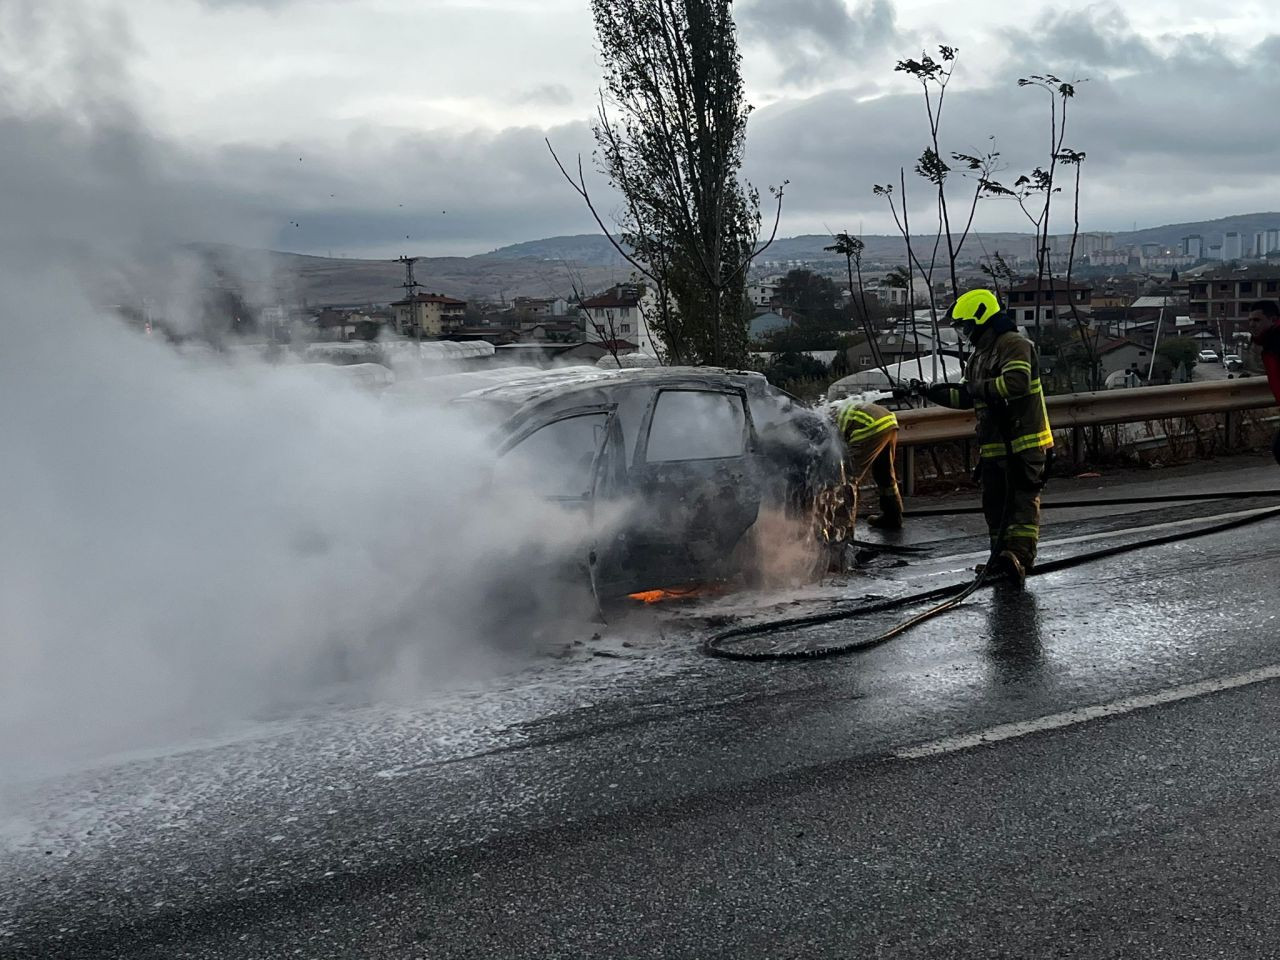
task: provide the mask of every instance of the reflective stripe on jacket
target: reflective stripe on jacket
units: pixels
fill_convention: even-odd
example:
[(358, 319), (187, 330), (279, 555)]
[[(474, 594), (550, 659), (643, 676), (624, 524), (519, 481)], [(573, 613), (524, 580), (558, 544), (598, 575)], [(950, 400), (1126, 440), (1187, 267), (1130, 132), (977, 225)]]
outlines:
[(898, 422), (895, 414), (884, 407), (870, 403), (852, 403), (840, 408), (836, 418), (839, 431), (847, 443), (853, 444), (867, 440), (888, 430), (898, 428)]
[(991, 458), (1051, 448), (1054, 444), (1039, 373), (1038, 352), (1030, 340), (1017, 331), (1009, 331), (996, 338), (994, 342), (973, 354), (966, 367), (964, 384), (977, 414), (977, 438), (982, 458)]

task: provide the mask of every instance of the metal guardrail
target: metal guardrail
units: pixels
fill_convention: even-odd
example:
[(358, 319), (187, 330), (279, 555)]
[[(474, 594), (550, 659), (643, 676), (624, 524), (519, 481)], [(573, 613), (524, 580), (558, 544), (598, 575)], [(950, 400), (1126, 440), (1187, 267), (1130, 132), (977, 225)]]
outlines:
[[(1252, 377), (1242, 379), (1068, 394), (1046, 397), (1050, 423), (1055, 430), (1068, 428), (1143, 421), (1273, 407), (1276, 402), (1265, 377)], [(931, 407), (898, 412), (899, 445), (912, 446), (973, 439), (975, 427), (975, 412)]]

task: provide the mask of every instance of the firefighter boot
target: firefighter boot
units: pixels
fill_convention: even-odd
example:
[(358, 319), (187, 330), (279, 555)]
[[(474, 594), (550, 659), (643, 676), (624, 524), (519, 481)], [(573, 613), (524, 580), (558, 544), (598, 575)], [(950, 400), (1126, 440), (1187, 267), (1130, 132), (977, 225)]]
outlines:
[(994, 557), (988, 567), (988, 579), (998, 583), (1004, 583), (1012, 587), (1016, 590), (1021, 590), (1025, 587), (1026, 571), (1021, 560), (1013, 553), (1006, 550)]
[(895, 531), (901, 530), (903, 526), (903, 505), (899, 491), (896, 486), (890, 490), (881, 490), (879, 499), (880, 513), (867, 518), (868, 525), (877, 529)]

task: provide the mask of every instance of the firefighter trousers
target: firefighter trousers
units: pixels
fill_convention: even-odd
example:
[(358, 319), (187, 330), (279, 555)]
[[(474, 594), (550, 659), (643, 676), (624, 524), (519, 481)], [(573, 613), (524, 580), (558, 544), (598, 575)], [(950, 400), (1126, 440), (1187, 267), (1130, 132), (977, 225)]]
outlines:
[(1040, 492), (1044, 484), (1046, 453), (1042, 450), (1034, 450), (1008, 457), (986, 458), (981, 461), (980, 477), (983, 511), (988, 527), (993, 551), (1007, 551), (1017, 558), (1028, 573), (1033, 568), (1038, 546), (1040, 522)]
[(898, 522), (902, 520), (903, 506), (896, 476), (896, 456), (898, 436), (898, 427), (893, 427), (869, 438), (849, 445), (846, 477), (854, 492), (851, 514), (856, 515), (856, 491), (870, 472), (879, 494), (879, 509), (881, 514)]

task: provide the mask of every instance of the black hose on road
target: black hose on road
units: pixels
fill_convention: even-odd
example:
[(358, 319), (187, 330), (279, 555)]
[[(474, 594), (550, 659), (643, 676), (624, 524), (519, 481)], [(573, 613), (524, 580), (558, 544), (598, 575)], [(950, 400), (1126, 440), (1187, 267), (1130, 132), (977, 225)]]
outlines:
[[(760, 622), (719, 632), (704, 640), (703, 653), (716, 658), (750, 662), (817, 660), (859, 652), (879, 646), (956, 607), (986, 584), (985, 570), (971, 582), (956, 584), (847, 610)], [(725, 645), (751, 637), (762, 637), (781, 631), (798, 629), (910, 607), (939, 600), (943, 601), (875, 637), (838, 644), (799, 649), (752, 651), (737, 650)], [(1037, 565), (1029, 576), (1057, 572), (1130, 552), (1225, 532), (1280, 517), (1279, 506), (1186, 532), (1182, 531), (1091, 551)], [(1280, 491), (1272, 490), (1117, 499), (1105, 501), (1061, 501), (1041, 507), (1094, 506), (1223, 499), (1280, 498)], [(980, 508), (960, 508), (950, 511), (909, 512), (907, 516), (958, 514), (980, 512)]]
[[(1253, 490), (1249, 491), (1224, 492), (1099, 499), (1042, 501), (1041, 510), (1059, 508), (1094, 508), (1098, 507), (1236, 499), (1241, 500), (1280, 497), (1280, 491), (1268, 490)], [(936, 517), (982, 513), (982, 507), (930, 508), (905, 511), (904, 518)]]

